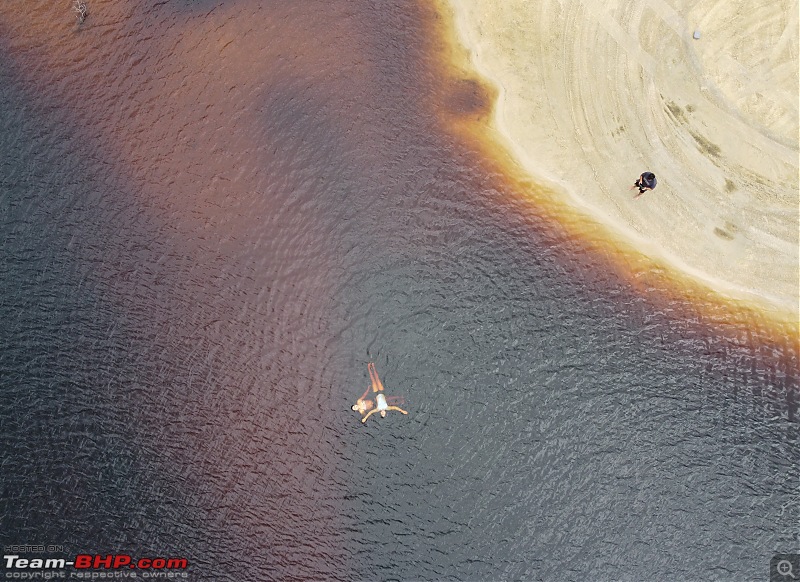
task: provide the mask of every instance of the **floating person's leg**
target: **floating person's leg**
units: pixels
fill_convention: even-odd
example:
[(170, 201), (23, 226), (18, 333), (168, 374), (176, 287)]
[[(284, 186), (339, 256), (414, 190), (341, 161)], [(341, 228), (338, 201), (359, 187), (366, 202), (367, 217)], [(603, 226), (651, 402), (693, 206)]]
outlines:
[(383, 385), (375, 369), (374, 363), (370, 362), (368, 365), (368, 369), (372, 383), (372, 388), (373, 392), (380, 392), (384, 390)]
[(394, 410), (400, 412), (405, 415), (409, 414), (408, 413), (408, 412), (396, 406), (387, 406), (386, 410)]

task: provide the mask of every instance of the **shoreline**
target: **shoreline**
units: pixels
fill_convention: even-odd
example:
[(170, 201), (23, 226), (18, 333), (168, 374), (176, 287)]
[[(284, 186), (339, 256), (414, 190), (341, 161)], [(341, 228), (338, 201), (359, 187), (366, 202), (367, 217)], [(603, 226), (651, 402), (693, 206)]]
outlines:
[[(736, 82), (741, 94), (742, 78), (764, 76), (763, 67), (737, 67), (733, 81), (703, 68), (703, 55), (694, 48), (689, 15), (682, 15), (663, 2), (630, 0), (625, 14), (611, 15), (587, 0), (547, 1), (532, 8), (517, 0), (494, 7), (447, 0), (446, 7), (468, 66), (496, 88), (497, 100), (489, 122), (501, 142), (523, 171), (573, 210), (602, 225), (612, 241), (732, 302), (743, 302), (775, 322), (796, 326), (800, 315), (798, 253), (798, 191), (797, 104), (796, 54), (797, 18), (787, 14), (785, 23), (774, 9), (762, 45), (774, 45), (769, 63), (783, 76), (770, 79), (780, 102), (747, 108), (725, 85)], [(628, 184), (647, 168), (660, 176), (658, 188), (634, 200)], [(718, 58), (732, 66), (722, 49), (737, 54), (730, 45), (703, 49), (722, 55)], [(578, 23), (578, 41), (559, 33)], [(641, 16), (655, 6), (661, 10), (660, 19)], [(581, 50), (599, 36), (598, 49), (590, 53)], [(623, 21), (638, 9), (641, 21)], [(730, 25), (717, 6), (715, 18)]]

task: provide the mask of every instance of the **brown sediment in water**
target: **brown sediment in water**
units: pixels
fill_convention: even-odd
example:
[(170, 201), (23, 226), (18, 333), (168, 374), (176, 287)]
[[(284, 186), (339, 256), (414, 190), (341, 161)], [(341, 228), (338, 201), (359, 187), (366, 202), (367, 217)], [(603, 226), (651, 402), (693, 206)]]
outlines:
[[(324, 111), (330, 94), (351, 100), (350, 84), (363, 88), (363, 101), (386, 98), (369, 54), (371, 38), (365, 41), (357, 18), (341, 7), (327, 17), (337, 20), (337, 27), (327, 26), (326, 16), (293, 15), (292, 10), (253, 12), (271, 41), (267, 46), (228, 8), (173, 8), (168, 27), (147, 32), (148, 47), (131, 58), (114, 43), (149, 29), (148, 14), (127, 3), (95, 3), (87, 25), (103, 31), (100, 35), (84, 34), (62, 8), (46, 2), (16, 10), (8, 3), (0, 21), (9, 42), (7, 54), (28, 68), (20, 73), (40, 86), (53, 85), (66, 115), (121, 176), (141, 189), (136, 200), (153, 219), (177, 231), (187, 242), (179, 252), (196, 253), (197, 262), (203, 262), (203, 230), (212, 228), (215, 235), (235, 241), (236, 233), (255, 226), (262, 217), (247, 206), (258, 194), (276, 192), (262, 177), (267, 166), (274, 181), (301, 184), (305, 177), (282, 175), (281, 153), (291, 156), (303, 151), (303, 141), (335, 140), (345, 151), (374, 128), (378, 117), (367, 110), (360, 119), (325, 116), (325, 127), (317, 120), (309, 121), (311, 111)], [(426, 29), (415, 66), (425, 73), (417, 98), (441, 123), (441, 131), (458, 136), (460, 150), (486, 177), (486, 183), (514, 201), (524, 200), (526, 211), (547, 219), (548, 227), (565, 235), (571, 245), (566, 254), (589, 254), (594, 272), (612, 273), (646, 299), (654, 313), (664, 313), (707, 334), (724, 334), (734, 343), (767, 342), (796, 359), (798, 335), (797, 324), (731, 300), (650, 259), (610, 234), (602, 224), (580, 213), (546, 187), (535, 182), (504, 145), (504, 140), (492, 123), (499, 91), (475, 73), (468, 54), (458, 41), (454, 24), (443, 3), (436, 9), (420, 4), (419, 21)], [(294, 105), (277, 114), (274, 124), (297, 124), (305, 133), (291, 144), (293, 151), (279, 152), (286, 144), (271, 144), (269, 127), (264, 126), (272, 97)], [(321, 270), (326, 269), (326, 248), (302, 256)], [(317, 43), (297, 43), (296, 30), (312, 31)], [(359, 163), (385, 162), (387, 151)], [(91, 108), (80, 105), (88, 100), (96, 100)], [(232, 126), (248, 130), (231, 132)]]
[[(151, 30), (140, 42), (150, 43), (132, 59), (111, 44), (149, 28), (149, 13), (129, 3), (95, 2), (86, 26), (104, 31), (100, 35), (84, 34), (67, 11), (51, 3), (4, 5), (4, 37), (10, 39), (7, 54), (29, 67), (22, 73), (36, 84), (55, 86), (69, 118), (127, 179), (142, 187), (137, 201), (151, 211), (151, 218), (168, 224), (191, 239), (208, 227), (229, 237), (255, 223), (257, 217), (231, 211), (270, 187), (261, 179), (264, 164), (280, 174), (279, 157), (264, 125), (263, 111), (269, 109), (271, 96), (297, 104), (275, 122), (297, 123), (308, 132), (293, 145), (301, 149), (303, 140), (336, 139), (346, 147), (372, 128), (375, 117), (366, 112), (363, 121), (326, 117), (327, 128), (302, 123), (312, 111), (325, 110), (327, 95), (348, 95), (350, 83), (366, 89), (364, 101), (383, 97), (374, 64), (367, 56), (341, 57), (353, 53), (352, 39), (362, 38), (358, 19), (341, 7), (326, 17), (337, 21), (337, 27), (329, 27), (325, 16), (294, 15), (290, 9), (252, 12), (271, 41), (265, 45), (230, 7), (173, 8), (168, 28)], [(697, 323), (701, 328), (733, 330), (734, 336), (765, 332), (778, 342), (796, 342), (797, 326), (726, 298), (639, 253), (635, 248), (609, 235), (607, 229), (531, 179), (507, 148), (492, 121), (499, 91), (474, 71), (468, 52), (461, 46), (446, 4), (435, 9), (420, 5), (420, 22), (429, 26), (419, 58), (432, 55), (433, 61), (419, 61), (429, 80), (418, 98), (442, 122), (442, 129), (458, 136), (464, 153), (508, 199), (527, 201), (529, 210), (547, 218), (551, 228), (567, 235), (575, 252), (591, 252), (595, 271), (612, 272), (644, 296), (657, 312), (668, 309), (674, 318)], [(305, 30), (317, 40), (313, 43), (297, 43), (296, 30)], [(232, 126), (253, 128), (230, 139)], [(82, 103), (99, 98), (104, 106), (82, 107)], [(116, 127), (113, 133), (98, 132), (97, 127)], [(245, 158), (245, 153), (258, 151), (258, 160)], [(368, 56), (369, 44), (356, 47)]]
[[(382, 99), (381, 88), (374, 84), (377, 73), (369, 58), (355, 57), (342, 61), (341, 54), (353, 53), (352, 39), (359, 39), (359, 20), (340, 7), (332, 16), (337, 22), (335, 29), (325, 26), (323, 15), (292, 23), (292, 10), (255, 12), (252, 17), (262, 19), (267, 46), (228, 7), (172, 9), (171, 27), (151, 33), (148, 50), (128, 62), (104, 35), (83, 35), (62, 9), (44, 4), (21, 11), (10, 10), (2, 21), (12, 42), (8, 54), (37, 67), (25, 74), (39, 83), (62, 84), (63, 106), (88, 137), (98, 142), (117, 168), (128, 168), (130, 181), (144, 185), (139, 201), (177, 230), (195, 238), (198, 227), (230, 230), (228, 237), (259, 217), (242, 213), (233, 218), (231, 211), (270, 187), (264, 183), (262, 165), (281, 162), (263, 121), (276, 87), (279, 99), (297, 104), (284, 114), (287, 125), (309, 117), (310, 111), (325, 109), (325, 93), (346, 95), (348, 83), (366, 88), (367, 98)], [(430, 25), (422, 52), (433, 56), (434, 61), (418, 63), (429, 79), (429, 93), (418, 97), (441, 120), (443, 129), (459, 136), (466, 152), (480, 152), (475, 161), (512, 198), (523, 200), (571, 239), (576, 248), (592, 252), (595, 270), (614, 273), (651, 301), (655, 307), (686, 305), (685, 318), (715, 325), (771, 329), (771, 335), (796, 342), (799, 334), (795, 320), (732, 299), (644, 255), (586, 214), (579, 212), (549, 188), (534, 181), (516, 159), (493, 122), (499, 94), (495, 86), (475, 73), (468, 51), (461, 45), (449, 5), (441, 1), (435, 8), (420, 5), (420, 21)], [(148, 27), (148, 15), (125, 3), (96, 3), (88, 25), (113, 30), (114, 22), (123, 22), (122, 37)], [(375, 118), (367, 115), (360, 121), (326, 118), (325, 138), (345, 143), (372, 129)], [(311, 30), (318, 42), (298, 44), (291, 30)], [(79, 105), (86, 100), (97, 100), (98, 93), (107, 102), (101, 107), (84, 108)], [(114, 135), (95, 133), (98, 126), (119, 128)], [(237, 132), (235, 143), (229, 140), (231, 126), (253, 128)], [(113, 86), (100, 88), (108, 77), (118, 79)], [(149, 79), (155, 71), (157, 82), (140, 83), (137, 79)], [(244, 152), (258, 152), (258, 160), (245, 158)], [(69, 86), (59, 79), (72, 72)], [(305, 139), (321, 139), (312, 129)], [(362, 42), (361, 50), (367, 55), (370, 47)], [(184, 82), (186, 74), (192, 74), (192, 84)], [(206, 79), (201, 87), (195, 79)], [(252, 107), (259, 100), (265, 105)]]
[[(764, 299), (759, 293), (732, 293), (726, 284), (708, 283), (707, 277), (692, 274), (692, 269), (682, 270), (669, 261), (640, 249), (610, 226), (599, 221), (562, 192), (563, 186), (533, 172), (519, 160), (507, 134), (497, 126), (497, 108), (502, 97), (494, 82), (482, 77), (475, 67), (471, 50), (465, 47), (456, 23), (455, 9), (445, 0), (436, 3), (439, 16), (434, 22), (431, 33), (440, 39), (437, 49), (440, 55), (443, 84), (440, 98), (447, 102), (449, 92), (459, 93), (457, 87), (469, 87), (480, 106), (472, 109), (439, 107), (444, 127), (460, 136), (473, 149), (479, 152), (489, 172), (501, 175), (508, 186), (508, 192), (528, 204), (530, 208), (558, 224), (578, 246), (588, 248), (597, 258), (597, 269), (611, 270), (649, 300), (657, 310), (667, 306), (683, 305), (685, 310), (679, 317), (700, 321), (714, 329), (727, 328), (732, 330), (747, 327), (764, 331), (776, 341), (787, 346), (790, 352), (797, 353), (800, 334), (796, 310)], [(544, 109), (531, 112), (532, 116), (549, 114)], [(691, 233), (682, 231), (674, 235), (690, 237)], [(662, 191), (657, 190), (644, 196), (662, 195)], [(792, 269), (786, 275), (791, 283)], [(730, 192), (730, 180), (725, 186)]]
[[(17, 42), (11, 53), (33, 86), (55, 85), (54, 101), (93, 155), (102, 154), (121, 184), (131, 184), (132, 202), (160, 232), (174, 233), (166, 264), (198, 263), (188, 282), (155, 266), (157, 276), (148, 281), (153, 296), (164, 293), (166, 306), (147, 305), (173, 312), (162, 328), (164, 349), (188, 352), (186, 368), (195, 357), (232, 382), (251, 383), (240, 403), (230, 398), (229, 386), (210, 385), (198, 402), (184, 401), (178, 385), (156, 395), (156, 405), (183, 405), (172, 426), (153, 428), (155, 456), (207, 507), (206, 529), (230, 540), (230, 556), (245, 552), (249, 569), (266, 553), (313, 578), (348, 559), (341, 532), (318, 531), (320, 515), (331, 530), (340, 529), (336, 494), (330, 492), (331, 459), (342, 458), (343, 438), (333, 430), (312, 443), (305, 439), (303, 422), (324, 424), (334, 412), (300, 392), (306, 371), (295, 354), (313, 352), (314, 367), (326, 368), (345, 346), (324, 313), (332, 299), (314, 289), (299, 289), (286, 301), (298, 304), (298, 311), (288, 311), (268, 290), (262, 274), (219, 262), (216, 254), (243, 242), (258, 247), (260, 229), (281, 227), (269, 221), (269, 209), (287, 205), (300, 208), (284, 234), (295, 236), (319, 217), (302, 220), (304, 212), (315, 213), (309, 184), (320, 178), (285, 162), (304, 156), (337, 172), (360, 172), (374, 163), (388, 168), (393, 158), (408, 157), (405, 182), (431, 149), (414, 150), (409, 138), (392, 135), (394, 119), (373, 108), (374, 101), (388, 99), (370, 52), (387, 48), (363, 40), (360, 22), (339, 5), (340, 12), (294, 18), (285, 2), (264, 13), (241, 12), (239, 2), (223, 8), (200, 2), (162, 8), (172, 12), (164, 27), (152, 27), (138, 4), (93, 2), (87, 24), (102, 32), (97, 36), (77, 31), (68, 12), (49, 2), (0, 15), (14, 30), (2, 36)], [(443, 153), (439, 168), (453, 163), (447, 156), (462, 156), (481, 176), (473, 182), (478, 197), (482, 187), (511, 202), (502, 211), (522, 215), (532, 228), (556, 231), (566, 270), (578, 256), (577, 280), (608, 294), (632, 289), (647, 299), (641, 314), (642, 329), (655, 319), (667, 345), (700, 336), (710, 352), (741, 356), (741, 346), (749, 347), (755, 359), (774, 361), (778, 373), (797, 370), (797, 347), (758, 312), (720, 301), (704, 287), (679, 284), (672, 273), (609, 241), (602, 226), (572, 210), (534, 182), (494, 140), (490, 120), (498, 93), (466, 67), (454, 68), (448, 21), (422, 5), (410, 25), (427, 26), (413, 68), (424, 74), (407, 103), (418, 100), (441, 124), (426, 128), (433, 141), (456, 145)], [(327, 245), (276, 255), (281, 275), (292, 269), (318, 270), (330, 279), (338, 276)], [(259, 389), (270, 381), (299, 390), (273, 409), (264, 409)], [(258, 293), (258, 309), (242, 314), (226, 303), (232, 294)], [(374, 151), (347, 157), (359, 141), (377, 133), (385, 134)], [(193, 287), (195, 301), (188, 305), (170, 302), (171, 287)], [(311, 318), (303, 330), (277, 337), (253, 325), (272, 326), (281, 317), (278, 328), (293, 331)], [(327, 111), (333, 98), (350, 105), (352, 114), (340, 118)], [(245, 536), (231, 535), (231, 522), (240, 519), (256, 524)], [(132, 421), (146, 425), (148, 402), (132, 412)], [(267, 366), (255, 359), (266, 344), (276, 352)], [(189, 451), (163, 450), (168, 441), (188, 441)], [(397, 118), (419, 114), (417, 107), (397, 108)], [(126, 267), (111, 264), (99, 276), (115, 276)], [(148, 42), (147, 51), (124, 52), (135, 42)], [(258, 441), (266, 426), (278, 442)], [(322, 554), (321, 570), (311, 572), (316, 551)], [(405, 58), (408, 47), (398, 42), (396, 58)], [(133, 268), (144, 268), (136, 256), (127, 259)], [(279, 500), (280, 512), (267, 505), (266, 499)], [(790, 401), (790, 419), (797, 416), (796, 402)], [(213, 304), (213, 320), (200, 309)], [(358, 466), (358, 460), (344, 455), (345, 464)], [(387, 185), (387, 196), (405, 188)], [(231, 343), (208, 345), (217, 336)], [(270, 37), (265, 45), (254, 29)], [(242, 341), (242, 329), (253, 333)]]
[[(324, 9), (312, 16), (285, 7), (243, 16), (240, 6), (214, 7), (206, 3), (141, 5), (136, 3), (94, 1), (86, 22), (78, 27), (67, 3), (1, 3), (0, 8), (0, 45), (31, 106), (23, 115), (46, 116), (58, 110), (60, 132), (73, 134), (68, 143), (91, 160), (111, 198), (127, 201), (127, 208), (104, 226), (109, 238), (129, 237), (130, 257), (105, 254), (102, 240), (77, 245), (76, 259), (96, 266), (90, 277), (113, 284), (122, 297), (143, 293), (150, 297), (155, 342), (173, 354), (161, 364), (167, 370), (174, 361), (211, 363), (210, 382), (198, 397), (184, 377), (142, 391), (152, 398), (140, 402), (132, 395), (129, 421), (134, 443), (164, 466), (158, 473), (180, 477), (181, 497), (200, 498), (210, 530), (225, 531), (233, 521), (252, 520), (252, 534), (237, 539), (257, 559), (281, 550), (282, 555), (268, 560), (273, 572), (287, 559), (300, 560), (308, 575), (332, 574), (348, 560), (334, 525), (341, 512), (329, 499), (323, 485), (331, 473), (327, 460), (342, 455), (338, 440), (313, 439), (297, 428), (315, 394), (293, 394), (305, 386), (297, 357), (288, 356), (297, 337), (270, 337), (257, 322), (299, 318), (286, 304), (288, 298), (268, 294), (246, 315), (227, 298), (264, 292), (263, 274), (219, 261), (220, 250), (237, 245), (240, 233), (270, 227), (270, 205), (304, 204), (298, 193), (307, 177), (292, 171), (284, 159), (304, 154), (304, 141), (336, 140), (353, 128), (330, 118), (316, 119), (311, 113), (325, 110), (326, 101), (350, 79), (366, 85), (371, 63), (352, 56), (344, 65), (339, 55), (347, 52), (348, 24), (357, 25), (341, 4), (327, 8), (340, 26), (329, 28)], [(332, 359), (336, 345), (321, 309), (306, 309), (301, 322), (292, 327), (299, 334), (318, 334), (307, 341), (307, 350), (322, 361)], [(276, 277), (300, 264), (310, 271), (330, 272), (327, 249), (315, 246), (288, 251)], [(317, 290), (297, 289), (292, 299), (299, 308), (331, 302)], [(264, 387), (293, 392), (274, 409), (267, 409), (258, 394)], [(229, 345), (224, 359), (217, 341), (243, 336), (248, 333), (251, 345)], [(163, 405), (174, 410), (174, 422), (163, 426), (152, 423)], [(257, 356), (265, 343), (281, 356), (265, 365)], [(174, 290), (193, 286), (194, 304), (185, 303)], [(254, 474), (269, 468), (273, 481), (253, 483)], [(264, 435), (283, 434), (281, 443), (263, 443)], [(297, 43), (300, 33), (315, 37), (316, 43)], [(119, 300), (114, 306), (121, 314), (132, 307)], [(102, 214), (105, 204), (100, 194), (94, 214)], [(149, 232), (158, 233), (169, 241), (147, 240)], [(310, 514), (326, 521), (323, 526), (306, 520)], [(252, 32), (256, 28), (269, 37), (269, 44)], [(273, 144), (272, 133), (290, 137)], [(269, 115), (274, 100), (282, 105)], [(157, 261), (153, 249), (164, 249)], [(272, 432), (258, 431), (263, 422)]]

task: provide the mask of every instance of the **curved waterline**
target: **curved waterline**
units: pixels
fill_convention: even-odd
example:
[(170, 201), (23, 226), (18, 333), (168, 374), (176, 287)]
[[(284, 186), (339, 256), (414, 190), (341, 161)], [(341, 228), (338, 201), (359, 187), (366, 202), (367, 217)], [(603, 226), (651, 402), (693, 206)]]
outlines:
[[(796, 81), (784, 66), (775, 76), (777, 103), (729, 110), (732, 98), (717, 86), (727, 87), (725, 78), (708, 74), (698, 89), (696, 77), (682, 84), (650, 54), (674, 52), (673, 66), (696, 73), (704, 54), (677, 41), (679, 28), (688, 26), (665, 3), (657, 3), (663, 13), (658, 19), (642, 17), (642, 6), (625, 6), (633, 15), (614, 15), (580, 2), (566, 5), (570, 25), (553, 21), (564, 13), (550, 1), (525, 10), (507, 3), (486, 8), (440, 2), (448, 54), (455, 75), (480, 76), (497, 96), (489, 115), (451, 120), (454, 127), (466, 134), (518, 184), (517, 190), (538, 207), (548, 206), (575, 236), (588, 238), (635, 280), (653, 286), (668, 285), (674, 293), (711, 299), (704, 309), (724, 310), (723, 321), (744, 311), (768, 319), (780, 334), (798, 335), (797, 180), (796, 110), (792, 117), (790, 92), (777, 90)], [(657, 190), (635, 201), (629, 193), (627, 184), (645, 167), (664, 173)], [(787, 37), (796, 32), (796, 19), (776, 31), (775, 14), (763, 33)], [(773, 59), (792, 60), (791, 50), (785, 43), (773, 51)], [(587, 43), (593, 33), (603, 43), (588, 55)], [(721, 143), (722, 149), (700, 133), (700, 128)], [(646, 21), (670, 30), (647, 30)], [(568, 26), (576, 27), (575, 38), (566, 39)], [(625, 20), (625, 32), (615, 19)], [(531, 180), (546, 187), (532, 188)]]

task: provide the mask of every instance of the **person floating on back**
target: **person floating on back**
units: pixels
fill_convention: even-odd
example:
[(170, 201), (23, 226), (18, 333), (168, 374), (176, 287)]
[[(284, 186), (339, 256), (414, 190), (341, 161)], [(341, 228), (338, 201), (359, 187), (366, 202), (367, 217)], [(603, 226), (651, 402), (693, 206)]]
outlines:
[(643, 194), (647, 190), (653, 190), (657, 184), (657, 180), (655, 175), (651, 172), (643, 172), (633, 185), (639, 189), (639, 193), (634, 197), (637, 198)]
[[(368, 363), (368, 369), (371, 381), (371, 385), (351, 408), (356, 411), (364, 415), (361, 421), (363, 424), (374, 412), (380, 412), (381, 417), (385, 417), (387, 411), (394, 410), (406, 415), (409, 413), (397, 406), (391, 405), (383, 393), (384, 387), (375, 369), (374, 363)], [(366, 398), (369, 393), (370, 389), (377, 394), (376, 399), (377, 405), (373, 401)], [(402, 399), (397, 397), (389, 397), (392, 404), (398, 402), (402, 403)]]

